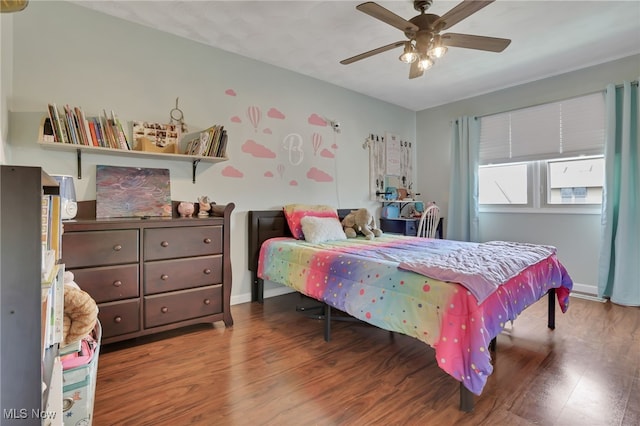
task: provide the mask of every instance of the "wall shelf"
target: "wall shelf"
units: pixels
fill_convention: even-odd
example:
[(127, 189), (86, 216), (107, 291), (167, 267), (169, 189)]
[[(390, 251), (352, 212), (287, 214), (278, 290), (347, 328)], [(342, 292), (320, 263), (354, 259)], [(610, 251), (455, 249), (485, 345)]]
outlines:
[(227, 161), (228, 157), (211, 157), (181, 154), (159, 153), (144, 151), (126, 150), (71, 144), (67, 144), (56, 142), (45, 142), (39, 141), (38, 144), (42, 147), (46, 149), (69, 151), (76, 151), (77, 159), (77, 178), (82, 179), (81, 165), (82, 157), (82, 153), (86, 152), (94, 154), (102, 154), (123, 156), (136, 157), (146, 157), (165, 158), (171, 160), (189, 161), (192, 165), (192, 182), (196, 184), (196, 173), (197, 167), (200, 162), (215, 163)]

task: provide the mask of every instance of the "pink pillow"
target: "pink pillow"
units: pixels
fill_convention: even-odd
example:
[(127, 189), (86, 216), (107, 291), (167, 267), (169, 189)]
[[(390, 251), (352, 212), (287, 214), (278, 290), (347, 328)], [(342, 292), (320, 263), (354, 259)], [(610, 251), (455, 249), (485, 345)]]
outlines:
[(321, 217), (330, 217), (338, 219), (337, 211), (334, 207), (326, 205), (289, 204), (284, 206), (283, 211), (293, 237), (300, 240), (304, 239), (304, 234), (302, 229), (301, 220), (304, 216)]

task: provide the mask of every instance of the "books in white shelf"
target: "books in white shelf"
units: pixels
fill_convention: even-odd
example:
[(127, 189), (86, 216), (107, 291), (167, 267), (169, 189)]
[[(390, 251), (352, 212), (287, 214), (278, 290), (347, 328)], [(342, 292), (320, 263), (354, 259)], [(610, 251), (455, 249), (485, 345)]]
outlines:
[[(81, 107), (72, 107), (66, 104), (60, 111), (54, 102), (53, 104), (48, 104), (48, 114), (53, 130), (53, 136), (54, 142), (126, 150), (131, 150), (127, 135), (122, 124), (113, 110), (108, 115), (105, 109), (101, 116), (87, 117)], [(46, 141), (45, 135), (41, 133), (40, 137), (42, 141)]]
[(57, 271), (55, 270), (56, 258), (54, 250), (44, 250), (41, 281), (43, 285), (47, 285), (51, 283)]
[(65, 269), (64, 264), (56, 264), (54, 268), (55, 273), (51, 281), (42, 284), (43, 326), (43, 354), (45, 349), (62, 341), (63, 333), (64, 305), (64, 273)]
[(188, 134), (182, 137), (181, 145), (185, 147), (185, 154), (190, 155), (213, 157), (226, 157), (226, 149), (227, 133), (223, 125), (214, 125), (204, 130)]
[(50, 256), (49, 251), (53, 252), (54, 261), (60, 258), (62, 242), (61, 200), (59, 195), (42, 194), (41, 215), (41, 222), (42, 268), (43, 278), (50, 269), (50, 260), (46, 256)]

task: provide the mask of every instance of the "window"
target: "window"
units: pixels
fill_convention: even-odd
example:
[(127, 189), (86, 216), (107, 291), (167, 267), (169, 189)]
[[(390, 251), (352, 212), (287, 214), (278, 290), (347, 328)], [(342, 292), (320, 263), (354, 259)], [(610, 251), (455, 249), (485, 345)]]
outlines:
[(487, 206), (530, 207), (534, 208), (597, 204), (601, 203), (604, 178), (604, 92), (480, 118), (481, 135), (480, 139), (479, 204)]
[(529, 205), (528, 177), (530, 168), (527, 163), (518, 163), (514, 164), (505, 164), (484, 166), (480, 166), (479, 171), (479, 204), (504, 205)]
[(599, 157), (549, 161), (546, 163), (547, 167), (547, 204), (553, 205), (564, 204), (601, 204), (602, 196), (602, 190), (604, 179), (604, 156)]

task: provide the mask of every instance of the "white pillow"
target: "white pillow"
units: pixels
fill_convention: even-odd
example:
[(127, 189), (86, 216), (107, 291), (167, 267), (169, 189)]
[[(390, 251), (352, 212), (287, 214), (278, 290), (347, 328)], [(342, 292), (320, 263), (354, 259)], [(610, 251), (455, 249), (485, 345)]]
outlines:
[(304, 216), (300, 221), (303, 233), (306, 241), (312, 243), (317, 243), (334, 240), (345, 240), (347, 238), (340, 221), (333, 217), (326, 217)]

